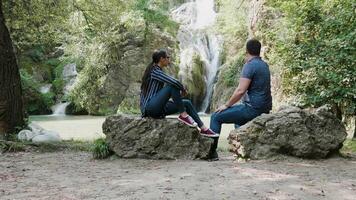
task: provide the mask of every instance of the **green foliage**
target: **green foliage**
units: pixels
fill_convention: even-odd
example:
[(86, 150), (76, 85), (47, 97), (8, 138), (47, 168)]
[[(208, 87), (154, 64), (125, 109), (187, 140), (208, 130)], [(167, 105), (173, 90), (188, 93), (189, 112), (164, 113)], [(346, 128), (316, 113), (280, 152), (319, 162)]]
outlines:
[[(75, 86), (69, 95), (69, 99), (77, 105), (85, 109), (91, 114), (106, 114), (114, 112), (109, 106), (110, 100), (106, 95), (105, 81), (111, 69), (121, 67), (126, 63), (121, 63), (122, 58), (128, 55), (129, 52), (127, 47), (138, 47), (144, 52), (151, 43), (151, 37), (155, 31), (170, 32), (174, 32), (173, 29), (177, 29), (160, 5), (165, 5), (164, 1), (141, 1), (100, 1), (96, 2), (84, 1), (76, 1), (75, 6), (79, 12), (74, 13), (68, 23), (73, 30), (64, 44), (65, 56), (80, 62), (78, 65), (81, 70)], [(121, 105), (121, 109), (125, 109), (125, 105)], [(143, 58), (138, 58), (142, 63)], [(131, 111), (136, 113), (136, 110)], [(122, 110), (125, 112), (129, 110)]]
[[(20, 68), (25, 69), (28, 74), (24, 75), (26, 84), (24, 91), (27, 99), (31, 99), (31, 103), (25, 104), (30, 113), (35, 113), (45, 105), (51, 104), (51, 94), (41, 95), (37, 92), (40, 85), (44, 82), (53, 84), (52, 91), (57, 95), (57, 99), (68, 98), (63, 96), (64, 81), (62, 79), (62, 72), (64, 64), (74, 61), (77, 65), (77, 70), (81, 71), (78, 82), (69, 98), (79, 107), (84, 108), (93, 114), (106, 114), (114, 112), (107, 105), (109, 100), (105, 97), (104, 84), (110, 68), (121, 67), (120, 61), (128, 52), (131, 47), (138, 47), (143, 51), (152, 50), (151, 45), (156, 33), (173, 34), (177, 33), (178, 25), (169, 18), (169, 7), (171, 3), (163, 0), (142, 0), (134, 1), (112, 0), (99, 1), (77, 0), (44, 0), (20, 1), (10, 0), (2, 2), (6, 22), (9, 29), (19, 58)], [(43, 99), (37, 105), (35, 99)], [(30, 81), (37, 84), (32, 85)]]
[(8, 141), (0, 140), (0, 151), (1, 153), (10, 152), (16, 152), (23, 151), (25, 149), (25, 145), (23, 143), (14, 141)]
[(44, 49), (43, 46), (38, 46), (40, 45), (36, 46), (30, 49), (24, 53), (24, 56), (26, 56), (32, 59), (32, 61), (36, 62), (40, 62), (45, 59), (44, 53)]
[[(41, 0), (21, 1), (10, 0), (8, 1), (3, 1), (3, 12), (15, 46), (19, 51), (20, 53), (29, 49), (33, 49), (34, 46), (41, 46), (50, 49), (57, 46), (66, 36), (62, 33), (67, 31), (66, 26), (67, 13), (71, 10), (67, 0), (53, 0), (45, 1)], [(41, 56), (38, 51), (34, 51), (33, 54), (36, 58), (41, 58), (37, 56)]]
[(61, 61), (57, 58), (51, 58), (49, 59), (44, 61), (44, 64), (55, 68), (56, 67), (61, 64)]
[(39, 85), (40, 86), (38, 82), (34, 80), (32, 76), (27, 72), (28, 71), (24, 69), (20, 69), (20, 73), (22, 84), (23, 89), (26, 90), (30, 88), (39, 89)]
[(238, 79), (240, 76), (240, 72), (244, 64), (245, 55), (244, 54), (242, 50), (238, 55), (235, 56), (231, 62), (227, 63), (226, 67), (228, 68), (226, 69), (222, 75), (223, 77), (224, 85), (228, 87), (235, 87), (237, 86), (239, 81)]
[(316, 107), (326, 103), (332, 104), (342, 110), (343, 114), (348, 115), (354, 115), (356, 103), (356, 75), (355, 60), (356, 40), (355, 5), (352, 1), (344, 0), (309, 0), (293, 1), (269, 0), (268, 5), (274, 8), (276, 13), (282, 13), (285, 29), (267, 29), (266, 32), (274, 32), (269, 39), (276, 39), (273, 45), (275, 52), (274, 63), (279, 63), (283, 68), (283, 84), (284, 92), (291, 95), (296, 95), (300, 97), (299, 104), (303, 106), (311, 106)]
[(94, 158), (97, 159), (104, 159), (112, 155), (112, 151), (109, 148), (109, 147), (104, 138), (100, 138), (96, 140), (95, 139), (93, 146), (91, 150)]
[(177, 30), (178, 30), (179, 25), (175, 22), (170, 19), (168, 14), (167, 12), (169, 9), (168, 5), (166, 1), (158, 0), (151, 1), (149, 0), (137, 0), (135, 4), (134, 3), (134, 8), (140, 12), (145, 22), (146, 26), (146, 34), (150, 33), (149, 32), (149, 26), (157, 26), (165, 31), (166, 31), (174, 35), (175, 35)]
[(356, 140), (346, 140), (344, 143), (343, 147), (340, 151), (344, 153), (356, 153)]
[(24, 100), (26, 111), (30, 114), (45, 114), (49, 113), (50, 107), (54, 105), (54, 100), (55, 94), (51, 92), (44, 94), (39, 93), (40, 83), (35, 80), (32, 75), (31, 75), (24, 69), (20, 69), (20, 73)]
[(92, 142), (88, 142), (75, 140), (70, 140), (58, 142), (46, 143), (35, 144), (31, 142), (25, 141), (18, 141), (17, 138), (10, 138), (10, 140), (8, 141), (0, 140), (0, 152), (7, 153), (26, 151), (46, 152), (67, 151), (85, 151), (90, 152), (93, 145), (93, 143)]
[[(186, 74), (191, 74), (191, 75), (188, 80), (185, 80), (186, 85), (187, 83), (187, 88), (189, 92), (189, 94), (188, 98), (193, 99), (197, 97), (204, 97), (206, 92), (205, 73), (206, 73), (204, 63), (201, 59), (201, 58), (198, 54), (194, 54), (192, 59), (193, 61), (193, 65), (191, 71), (187, 71)], [(195, 103), (197, 102), (192, 102)]]
[(61, 94), (63, 91), (64, 84), (64, 80), (59, 78), (57, 78), (52, 82), (53, 86), (53, 90), (55, 94)]
[(225, 63), (223, 69), (221, 69), (220, 76), (222, 76), (223, 82), (222, 82), (225, 87), (236, 87), (238, 83), (239, 73), (244, 63), (245, 42), (246, 42), (248, 33), (248, 29), (247, 25), (248, 19), (248, 3), (242, 0), (237, 1), (233, 0), (220, 0), (216, 3), (218, 3), (219, 12), (218, 21), (218, 30), (224, 37), (224, 50), (221, 56), (221, 60)]
[(125, 98), (121, 103), (119, 107), (118, 108), (117, 113), (132, 114), (139, 114), (141, 113), (140, 109), (135, 108), (138, 107), (133, 104), (136, 102), (132, 102)]
[(217, 1), (219, 11), (217, 27), (218, 31), (224, 36), (224, 45), (225, 53), (227, 57), (227, 61), (229, 61), (229, 57), (234, 56), (239, 51), (243, 48), (248, 36), (248, 26), (247, 28), (248, 20), (248, 2), (241, 0), (219, 0)]
[[(77, 105), (86, 109), (90, 113), (96, 114), (104, 103), (105, 99), (97, 98), (100, 97), (100, 90), (103, 86), (105, 78), (107, 71), (106, 66), (106, 62), (111, 60), (106, 60), (107, 50), (102, 47), (99, 43), (94, 43), (86, 50), (88, 60), (85, 60), (84, 67), (80, 73), (78, 80), (75, 86), (71, 92), (69, 98), (72, 101)], [(99, 47), (97, 48), (91, 48), (93, 47)]]
[(55, 104), (54, 100), (55, 96), (56, 95), (52, 92), (48, 92), (48, 93), (41, 94), (42, 100), (43, 100), (45, 105), (49, 108)]

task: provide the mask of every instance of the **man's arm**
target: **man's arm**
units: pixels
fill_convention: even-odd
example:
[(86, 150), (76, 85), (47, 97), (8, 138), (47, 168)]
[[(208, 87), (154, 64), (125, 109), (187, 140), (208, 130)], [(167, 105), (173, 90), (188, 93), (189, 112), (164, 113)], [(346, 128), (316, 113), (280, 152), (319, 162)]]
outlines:
[(247, 78), (240, 78), (238, 87), (237, 87), (227, 103), (219, 107), (216, 111), (216, 112), (220, 112), (224, 110), (233, 105), (241, 99), (247, 90), (251, 82), (251, 80)]
[(229, 100), (225, 105), (228, 107), (230, 107), (240, 100), (243, 96), (247, 90), (251, 82), (251, 80), (247, 78), (240, 78), (238, 87), (235, 90), (233, 94), (230, 98)]

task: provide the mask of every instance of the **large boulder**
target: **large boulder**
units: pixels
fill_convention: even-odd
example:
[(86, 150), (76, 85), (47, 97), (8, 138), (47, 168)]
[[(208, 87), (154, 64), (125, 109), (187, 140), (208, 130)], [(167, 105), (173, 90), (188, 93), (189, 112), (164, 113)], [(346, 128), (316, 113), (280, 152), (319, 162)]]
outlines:
[(305, 158), (324, 158), (330, 154), (339, 150), (347, 136), (345, 128), (341, 121), (338, 119), (325, 106), (319, 108), (315, 111), (310, 111), (304, 110), (294, 107), (285, 107), (273, 114), (264, 114), (256, 118), (238, 129), (233, 130), (229, 135), (228, 139), (232, 152), (236, 153), (239, 157), (245, 157), (253, 159), (270, 158), (268, 157), (277, 156), (282, 154)]
[(157, 119), (145, 118), (123, 115), (107, 117), (103, 125), (103, 132), (106, 136), (107, 141), (111, 150), (115, 152), (119, 157), (128, 158), (168, 159), (194, 159), (207, 157), (212, 143), (213, 143), (213, 139), (202, 137), (196, 128), (189, 127), (183, 124), (176, 119)]

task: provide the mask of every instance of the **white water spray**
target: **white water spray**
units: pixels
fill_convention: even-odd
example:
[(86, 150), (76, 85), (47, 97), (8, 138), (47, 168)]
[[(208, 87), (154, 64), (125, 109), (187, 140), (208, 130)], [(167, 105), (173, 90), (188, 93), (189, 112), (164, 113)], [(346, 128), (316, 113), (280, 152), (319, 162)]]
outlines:
[(215, 34), (212, 28), (216, 20), (216, 13), (214, 9), (214, 0), (195, 0), (184, 4), (172, 11), (172, 16), (174, 20), (181, 24), (177, 37), (180, 43), (179, 45), (180, 51), (180, 69), (179, 76), (184, 82), (191, 74), (193, 63), (193, 56), (198, 54), (205, 68), (206, 74), (205, 73), (206, 93), (201, 106), (201, 111), (204, 112), (208, 109), (213, 90), (213, 86), (218, 69), (220, 65), (219, 61), (219, 57), (221, 49), (221, 38)]
[[(72, 88), (76, 80), (77, 76), (76, 64), (74, 63), (69, 64), (65, 65), (62, 74), (63, 78), (66, 83), (64, 88), (63, 91), (64, 95), (67, 95)], [(66, 107), (71, 103), (67, 102), (59, 102), (51, 108), (53, 112), (53, 115), (65, 115), (65, 113)]]

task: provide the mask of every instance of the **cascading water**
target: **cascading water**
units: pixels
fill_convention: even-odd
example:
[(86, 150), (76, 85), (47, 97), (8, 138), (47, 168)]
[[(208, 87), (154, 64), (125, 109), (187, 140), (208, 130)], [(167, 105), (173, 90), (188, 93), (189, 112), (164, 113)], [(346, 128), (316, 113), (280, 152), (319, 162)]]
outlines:
[(179, 66), (180, 70), (179, 75), (183, 82), (190, 78), (193, 65), (193, 56), (198, 55), (205, 68), (205, 74), (203, 74), (205, 83), (205, 95), (199, 106), (199, 110), (203, 112), (208, 110), (209, 105), (213, 90), (213, 85), (219, 66), (220, 66), (219, 57), (221, 49), (221, 38), (216, 34), (212, 28), (216, 20), (216, 13), (214, 9), (215, 4), (214, 0), (197, 0), (185, 3), (176, 9), (172, 11), (172, 18), (180, 24), (179, 32), (177, 36), (179, 41), (180, 55), (180, 64)]
[(64, 103), (59, 103), (53, 106), (52, 108), (53, 114), (51, 115), (65, 115), (65, 112), (66, 108), (69, 104), (69, 102), (62, 102)]
[[(65, 65), (62, 74), (63, 78), (66, 83), (64, 88), (63, 89), (63, 93), (65, 97), (69, 92), (74, 84), (76, 80), (77, 75), (76, 64), (72, 63), (70, 64)], [(65, 112), (66, 108), (69, 104), (69, 102), (63, 102), (61, 101), (55, 105), (51, 108), (53, 112), (53, 115), (65, 115)]]

